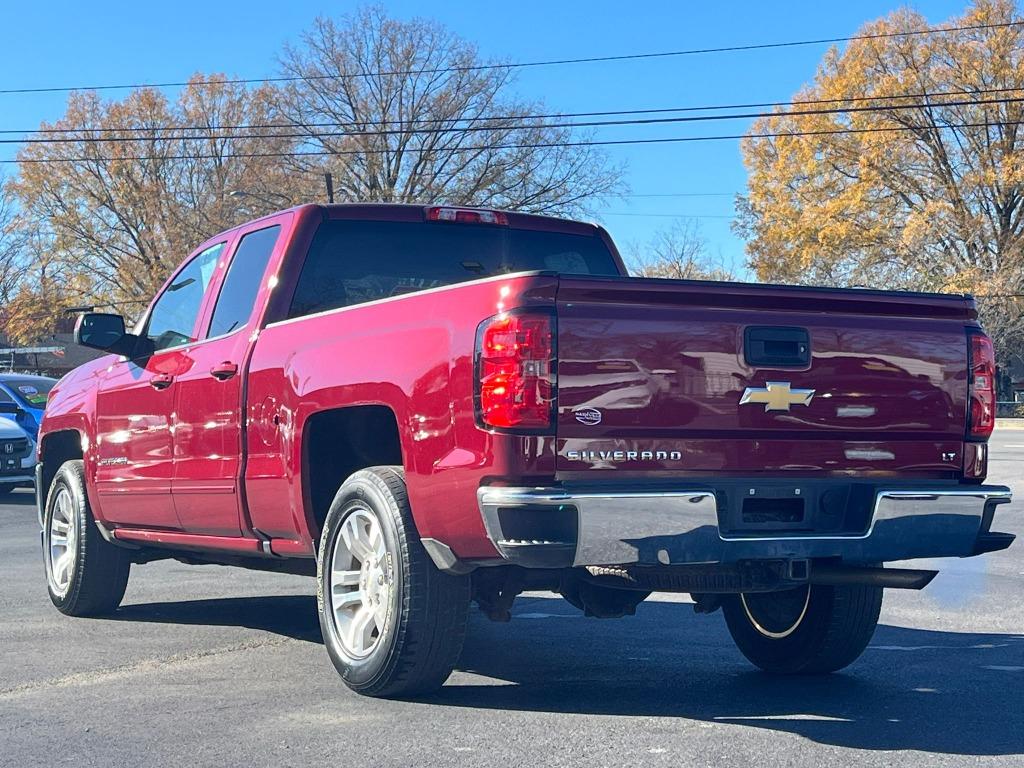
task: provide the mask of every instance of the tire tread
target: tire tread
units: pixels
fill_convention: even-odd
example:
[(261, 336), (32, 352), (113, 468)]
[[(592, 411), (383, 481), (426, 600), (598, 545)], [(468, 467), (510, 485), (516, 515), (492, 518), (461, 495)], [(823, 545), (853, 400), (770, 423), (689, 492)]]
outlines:
[(411, 516), (403, 469), (393, 466), (379, 466), (360, 471), (384, 483), (397, 504), (403, 518), (399, 531), (403, 559), (409, 564), (411, 588), (406, 607), (408, 621), (401, 622), (409, 631), (405, 639), (404, 653), (400, 654), (395, 671), (386, 684), (376, 691), (376, 695), (385, 696), (410, 695), (436, 689), (444, 683), (457, 662), (464, 642), (470, 598), (468, 579), (441, 573), (432, 562), (420, 542)]

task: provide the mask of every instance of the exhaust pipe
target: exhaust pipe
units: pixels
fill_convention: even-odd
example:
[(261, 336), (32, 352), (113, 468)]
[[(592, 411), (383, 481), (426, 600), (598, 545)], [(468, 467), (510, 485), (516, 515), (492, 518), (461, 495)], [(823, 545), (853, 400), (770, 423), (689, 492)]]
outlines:
[(808, 580), (811, 584), (836, 586), (847, 585), (864, 585), (888, 588), (921, 590), (929, 584), (939, 572), (932, 570), (901, 569), (877, 567), (864, 567), (822, 564), (812, 566)]

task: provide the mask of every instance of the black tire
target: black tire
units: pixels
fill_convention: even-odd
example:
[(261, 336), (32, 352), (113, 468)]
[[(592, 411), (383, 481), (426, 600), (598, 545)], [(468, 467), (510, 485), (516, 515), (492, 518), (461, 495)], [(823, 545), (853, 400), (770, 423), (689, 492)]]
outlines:
[(842, 669), (857, 659), (868, 645), (878, 622), (882, 600), (882, 588), (858, 585), (840, 586), (824, 586), (814, 585), (784, 592), (753, 595), (729, 595), (723, 601), (723, 610), (729, 631), (739, 649), (748, 660), (765, 671), (778, 674), (824, 674)]
[[(85, 490), (84, 468), (81, 459), (64, 462), (57, 472), (48, 493), (44, 517), (44, 562), (49, 596), (54, 605), (63, 614), (80, 617), (101, 615), (114, 611), (119, 605), (125, 593), (131, 564), (129, 553), (104, 539), (95, 523)], [(63, 492), (70, 495), (72, 523), (75, 529), (69, 548), (75, 551), (65, 588), (57, 584), (52, 568), (51, 524), (58, 500)]]
[(7, 495), (13, 492), (16, 486), (14, 483), (0, 483), (0, 495)]
[[(328, 655), (347, 686), (360, 694), (377, 697), (406, 697), (427, 693), (439, 688), (449, 676), (459, 658), (464, 640), (470, 601), (470, 578), (440, 572), (422, 546), (412, 517), (402, 468), (393, 466), (381, 466), (360, 470), (349, 477), (338, 490), (326, 518), (318, 554), (317, 595), (321, 627)], [(387, 616), (368, 655), (357, 657), (348, 651), (341, 638), (330, 602), (332, 563), (344, 521), (355, 512), (372, 514), (379, 525), (387, 555)]]

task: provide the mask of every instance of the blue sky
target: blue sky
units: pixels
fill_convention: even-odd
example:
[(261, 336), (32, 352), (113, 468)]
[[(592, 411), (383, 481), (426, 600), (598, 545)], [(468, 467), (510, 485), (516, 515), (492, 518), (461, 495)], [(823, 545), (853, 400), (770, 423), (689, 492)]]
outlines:
[[(252, 78), (274, 74), (283, 43), (295, 40), (316, 15), (340, 15), (356, 6), (356, 2), (321, 0), (222, 2), (180, 0), (176, 3), (85, 3), (59, 1), (44, 3), (8, 2), (2, 10), (0, 88), (181, 80), (197, 70)], [(861, 24), (906, 4), (888, 0), (860, 0), (854, 3), (799, 2), (603, 2), (441, 2), (393, 1), (384, 6), (397, 17), (429, 15), (478, 45), (482, 55), (521, 61), (637, 53), (853, 35)], [(521, 69), (514, 86), (521, 98), (543, 100), (551, 110), (569, 112), (655, 108), (784, 100), (812, 77), (826, 45), (626, 62)], [(623, 163), (632, 196), (611, 202), (595, 214), (625, 250), (640, 246), (679, 217), (695, 217), (712, 250), (738, 268), (744, 262), (743, 243), (731, 233), (732, 194), (743, 189), (745, 178), (737, 140), (673, 145), (625, 146), (608, 150), (613, 160)], [(64, 94), (0, 95), (0, 129), (32, 128), (63, 113)], [(614, 139), (744, 132), (749, 120), (684, 126), (612, 127), (601, 129), (598, 138)], [(962, 13), (967, 1), (932, 0), (909, 4), (934, 23)], [(2, 145), (0, 159), (12, 157), (13, 147)], [(664, 194), (688, 194), (684, 197), (645, 197)]]

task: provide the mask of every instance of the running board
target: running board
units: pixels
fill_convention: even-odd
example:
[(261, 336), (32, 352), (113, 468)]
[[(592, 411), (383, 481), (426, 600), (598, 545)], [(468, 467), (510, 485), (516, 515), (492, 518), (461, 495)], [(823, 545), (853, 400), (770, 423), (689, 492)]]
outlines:
[(309, 549), (303, 542), (284, 539), (250, 538), (238, 536), (224, 536), (186, 533), (178, 531), (139, 529), (119, 527), (111, 531), (112, 536), (118, 543), (129, 542), (133, 545), (178, 550), (227, 553), (263, 558), (290, 557), (311, 557)]

